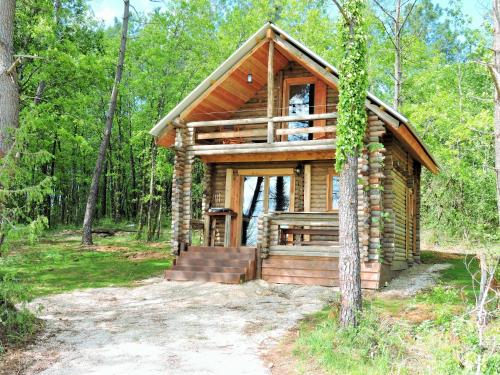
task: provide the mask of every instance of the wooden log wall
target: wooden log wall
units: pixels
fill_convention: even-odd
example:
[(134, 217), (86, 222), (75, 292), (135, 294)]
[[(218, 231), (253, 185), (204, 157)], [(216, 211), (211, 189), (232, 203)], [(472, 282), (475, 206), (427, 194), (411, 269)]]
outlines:
[[(271, 255), (262, 261), (262, 278), (268, 282), (281, 283), (288, 283), (310, 285), (339, 286), (338, 261), (338, 257), (320, 257)], [(361, 266), (361, 280), (362, 288), (371, 289), (377, 289), (379, 285), (381, 264), (377, 262), (363, 262)]]
[(384, 221), (383, 242), (383, 261), (394, 271), (405, 269), (415, 262), (420, 262), (419, 249), (420, 181), (420, 164), (413, 159), (403, 147), (400, 142), (388, 133), (383, 140), (387, 152), (385, 160), (384, 172), (386, 176), (383, 184), (384, 188), (383, 196), (384, 212), (388, 215), (388, 219)]

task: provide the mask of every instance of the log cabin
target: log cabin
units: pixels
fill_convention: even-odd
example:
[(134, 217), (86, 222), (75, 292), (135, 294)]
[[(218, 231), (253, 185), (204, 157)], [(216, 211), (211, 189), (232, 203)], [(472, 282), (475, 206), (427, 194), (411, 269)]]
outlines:
[[(172, 280), (200, 280), (233, 283), (259, 278), (269, 282), (337, 286), (339, 245), (338, 223), (339, 177), (334, 168), (339, 75), (337, 69), (274, 24), (266, 23), (155, 126), (151, 131), (158, 145), (172, 149), (175, 155), (172, 195), (172, 226), (171, 245), (176, 258), (173, 268), (166, 271), (166, 278)], [(367, 128), (363, 149), (359, 155), (358, 222), (362, 288), (378, 289), (399, 272), (420, 262), (420, 178), (422, 166), (435, 173), (439, 167), (407, 118), (368, 92), (366, 100)], [(191, 201), (192, 167), (195, 157), (204, 162), (202, 213), (203, 243), (197, 247), (190, 244), (193, 223)]]

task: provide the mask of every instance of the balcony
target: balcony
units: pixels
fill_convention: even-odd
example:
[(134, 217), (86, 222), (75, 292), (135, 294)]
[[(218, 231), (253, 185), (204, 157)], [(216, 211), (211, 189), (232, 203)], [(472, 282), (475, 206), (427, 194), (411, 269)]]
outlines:
[[(319, 151), (335, 149), (335, 141), (336, 125), (328, 125), (323, 121), (324, 126), (310, 126), (318, 120), (331, 120), (337, 118), (337, 112), (296, 116), (285, 116), (206, 121), (188, 122), (186, 125), (193, 137), (194, 145), (187, 148), (197, 156), (212, 155), (232, 153), (239, 154), (269, 153), (293, 151)], [(289, 128), (288, 123), (306, 123), (309, 122), (309, 126)]]

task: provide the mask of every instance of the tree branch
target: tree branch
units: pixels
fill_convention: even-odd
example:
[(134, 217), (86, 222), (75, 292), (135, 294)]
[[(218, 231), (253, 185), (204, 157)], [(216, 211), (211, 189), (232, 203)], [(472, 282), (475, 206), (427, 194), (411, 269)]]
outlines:
[(414, 8), (418, 0), (415, 0), (412, 4), (402, 23), (398, 33), (398, 37), (402, 30), (403, 30), (406, 23)]
[(394, 47), (397, 48), (396, 44), (394, 39), (395, 35), (392, 31), (392, 30), (389, 31), (384, 22), (377, 16), (374, 17), (380, 22), (384, 29), (384, 30), (389, 38)]
[(349, 18), (347, 14), (343, 8), (337, 0), (332, 0), (337, 7), (339, 11), (342, 15), (346, 22), (351, 23), (351, 19)]
[(496, 91), (500, 96), (500, 73), (496, 70), (494, 65), (490, 63), (486, 63), (481, 61), (477, 61), (475, 62), (479, 64), (487, 67), (492, 77), (495, 87)]
[(395, 22), (396, 22), (396, 18), (388, 11), (385, 8), (378, 0), (373, 0), (378, 7), (390, 18)]
[(15, 70), (17, 66), (21, 64), (22, 59), (19, 57), (17, 57), (15, 61), (12, 64), (6, 71), (5, 69), (6, 74), (11, 75)]

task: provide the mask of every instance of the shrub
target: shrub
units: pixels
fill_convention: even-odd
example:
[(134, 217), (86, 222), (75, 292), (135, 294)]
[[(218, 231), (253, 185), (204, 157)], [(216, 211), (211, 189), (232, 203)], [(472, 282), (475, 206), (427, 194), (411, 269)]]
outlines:
[(24, 303), (28, 297), (28, 293), (25, 287), (20, 284), (11, 274), (0, 274), (0, 355), (4, 352), (7, 347), (16, 345), (25, 342), (30, 339), (35, 332), (37, 326), (35, 316), (23, 305), (17, 308), (16, 303)]
[(325, 369), (334, 374), (379, 374), (398, 373), (403, 374), (407, 372), (401, 364), (401, 358), (405, 356), (408, 338), (410, 330), (409, 325), (395, 324), (390, 320), (377, 315), (372, 309), (368, 308), (364, 312), (358, 328), (342, 328), (338, 323), (338, 315), (329, 310), (325, 310), (318, 314), (312, 322), (318, 324), (310, 331), (306, 326), (302, 327), (297, 344), (296, 354), (315, 357)]

